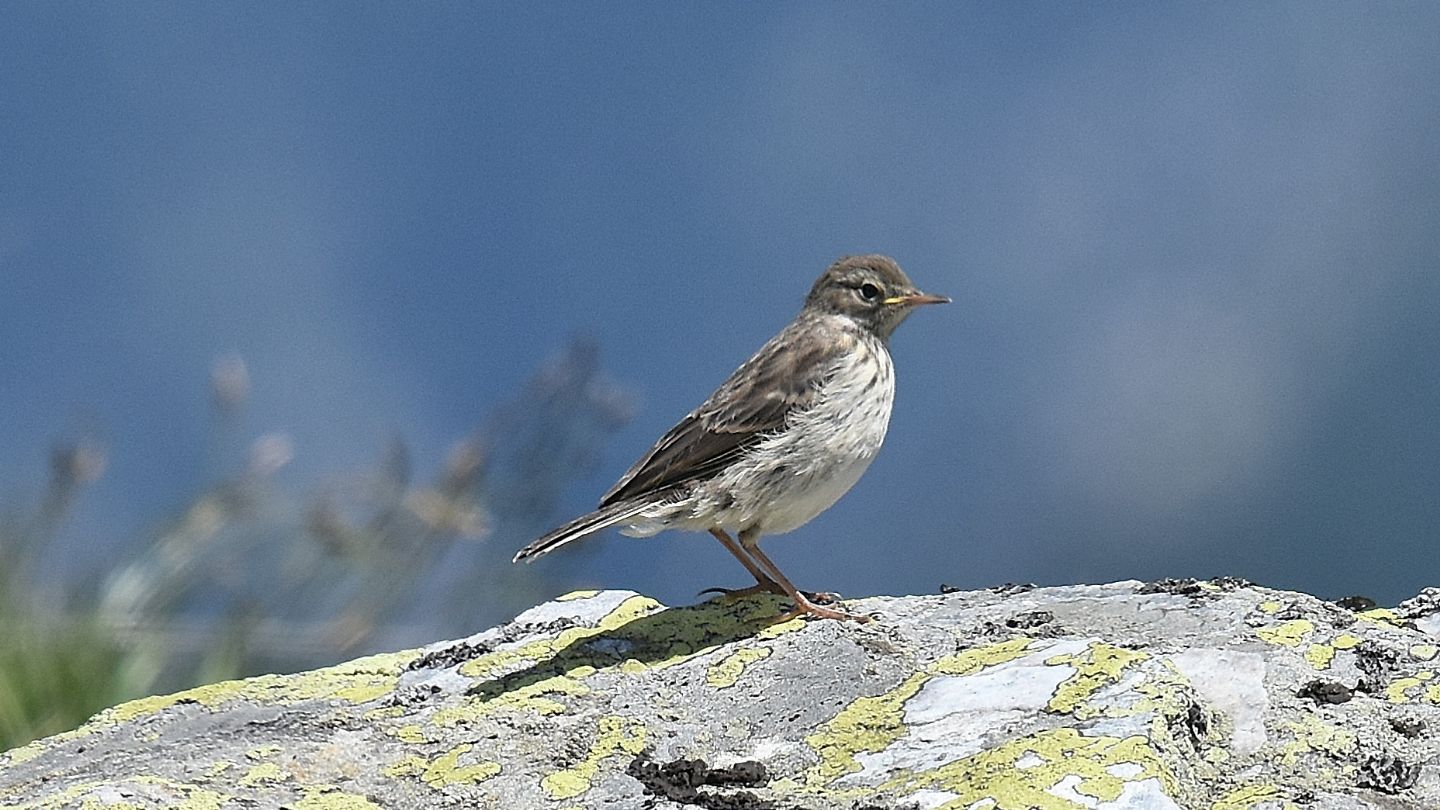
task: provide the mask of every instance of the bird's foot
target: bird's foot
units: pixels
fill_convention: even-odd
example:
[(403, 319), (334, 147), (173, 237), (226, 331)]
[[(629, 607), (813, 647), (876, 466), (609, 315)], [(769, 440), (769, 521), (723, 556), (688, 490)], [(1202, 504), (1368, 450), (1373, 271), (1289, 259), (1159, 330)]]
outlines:
[(873, 618), (867, 615), (850, 613), (845, 611), (820, 605), (812, 601), (802, 594), (798, 598), (792, 597), (795, 606), (781, 615), (780, 620), (787, 620), (800, 617), (810, 617), (854, 621), (861, 624), (872, 622)]

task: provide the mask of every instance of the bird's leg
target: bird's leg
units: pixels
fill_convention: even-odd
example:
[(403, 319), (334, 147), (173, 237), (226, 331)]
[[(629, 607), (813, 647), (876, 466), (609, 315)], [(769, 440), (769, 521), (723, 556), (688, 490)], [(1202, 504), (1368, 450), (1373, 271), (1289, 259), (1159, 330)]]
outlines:
[(812, 615), (820, 618), (843, 619), (866, 623), (872, 621), (870, 617), (821, 606), (814, 603), (795, 587), (769, 558), (758, 548), (759, 533), (752, 528), (740, 531), (740, 544), (750, 557), (774, 583), (784, 590), (785, 595), (795, 604), (793, 615)]
[(756, 580), (756, 585), (741, 589), (709, 588), (702, 590), (700, 594), (716, 592), (723, 594), (727, 599), (744, 597), (762, 593), (772, 593), (777, 595), (786, 596), (786, 591), (751, 560), (737, 542), (722, 529), (713, 527), (710, 532), (728, 551), (740, 561)]

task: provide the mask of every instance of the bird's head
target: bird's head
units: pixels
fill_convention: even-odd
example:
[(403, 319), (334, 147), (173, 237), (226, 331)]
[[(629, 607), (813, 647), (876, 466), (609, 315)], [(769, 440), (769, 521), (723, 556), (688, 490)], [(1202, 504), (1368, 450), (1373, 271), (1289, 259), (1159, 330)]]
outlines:
[(860, 255), (841, 258), (828, 268), (815, 283), (806, 300), (805, 309), (819, 313), (844, 315), (885, 340), (918, 305), (949, 303), (948, 297), (922, 293), (910, 280), (893, 259), (880, 255)]

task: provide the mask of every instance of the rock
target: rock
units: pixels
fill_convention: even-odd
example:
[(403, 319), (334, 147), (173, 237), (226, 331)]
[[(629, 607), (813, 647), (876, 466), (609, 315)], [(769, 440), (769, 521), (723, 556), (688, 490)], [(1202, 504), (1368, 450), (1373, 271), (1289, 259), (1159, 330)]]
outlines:
[(249, 808), (626, 808), (1157, 808), (1415, 808), (1440, 806), (1440, 744), (1431, 732), (1440, 720), (1436, 640), (1423, 630), (1435, 599), (1357, 612), (1311, 597), (1232, 580), (1171, 582), (1009, 589), (851, 601), (847, 607), (877, 615), (875, 624), (776, 619), (782, 603), (766, 598), (669, 608), (629, 592), (582, 592), (536, 607), (507, 624), (465, 639), (290, 676), (266, 676), (135, 701), (103, 712), (81, 728), (0, 755), (0, 807)]

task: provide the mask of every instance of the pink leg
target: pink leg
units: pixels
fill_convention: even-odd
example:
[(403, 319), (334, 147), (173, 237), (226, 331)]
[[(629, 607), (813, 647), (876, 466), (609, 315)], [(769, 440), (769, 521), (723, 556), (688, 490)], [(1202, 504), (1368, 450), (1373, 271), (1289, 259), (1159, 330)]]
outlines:
[(813, 603), (790, 582), (777, 567), (758, 547), (759, 534), (751, 529), (740, 532), (740, 544), (743, 549), (768, 577), (774, 583), (783, 589), (785, 595), (792, 600), (795, 606), (793, 613), (797, 615), (810, 615), (822, 618), (849, 620), (865, 623), (872, 621), (871, 617), (820, 606)]
[(723, 530), (718, 528), (711, 528), (710, 532), (728, 551), (740, 561), (756, 580), (757, 585), (742, 589), (709, 588), (700, 592), (702, 594), (719, 591), (729, 598), (737, 598), (762, 593), (771, 593), (783, 596), (787, 595), (783, 588), (772, 579), (747, 556), (738, 543)]

